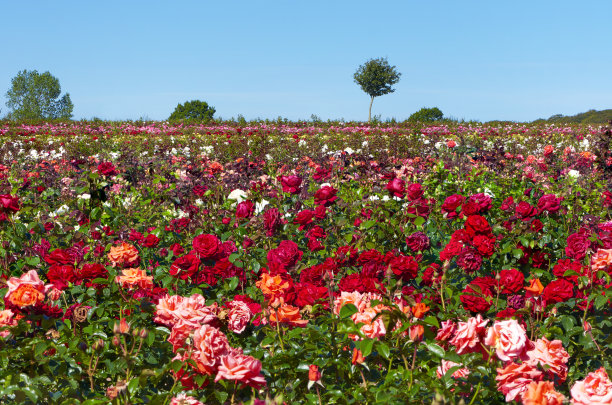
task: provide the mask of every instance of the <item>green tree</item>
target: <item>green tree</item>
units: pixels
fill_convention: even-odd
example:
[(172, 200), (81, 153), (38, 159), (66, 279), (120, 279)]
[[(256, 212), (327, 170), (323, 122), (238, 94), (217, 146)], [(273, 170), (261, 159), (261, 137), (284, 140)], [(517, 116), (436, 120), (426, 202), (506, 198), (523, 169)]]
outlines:
[(193, 119), (197, 120), (208, 121), (212, 119), (215, 112), (216, 111), (214, 107), (210, 106), (205, 102), (197, 100), (193, 100), (183, 103), (185, 104), (178, 104), (173, 113), (170, 115), (169, 120), (178, 120)]
[(371, 98), (368, 119), (369, 123), (371, 120), (371, 115), (372, 105), (375, 97), (394, 92), (396, 90), (390, 87), (398, 82), (401, 74), (397, 71), (395, 66), (390, 66), (386, 58), (378, 58), (369, 60), (358, 68), (354, 75), (354, 80)]
[(59, 80), (48, 72), (40, 74), (35, 70), (30, 71), (24, 70), (17, 74), (11, 81), (11, 88), (7, 91), (6, 96), (7, 100), (6, 104), (10, 111), (8, 117), (15, 120), (67, 119), (72, 118), (73, 104), (68, 93), (60, 97), (61, 89)]
[(423, 107), (418, 111), (414, 113), (409, 117), (408, 121), (415, 121), (426, 122), (439, 121), (443, 119), (443, 113), (439, 108), (435, 107), (431, 108), (427, 108)]

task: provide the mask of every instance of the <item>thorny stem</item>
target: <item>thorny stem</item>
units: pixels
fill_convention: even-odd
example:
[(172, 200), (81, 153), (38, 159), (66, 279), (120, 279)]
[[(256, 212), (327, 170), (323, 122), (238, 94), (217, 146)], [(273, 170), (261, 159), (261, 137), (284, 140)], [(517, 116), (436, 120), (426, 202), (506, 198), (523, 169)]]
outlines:
[(479, 393), (482, 382), (481, 380), (478, 384), (476, 391), (469, 404), (469, 405), (473, 405)]

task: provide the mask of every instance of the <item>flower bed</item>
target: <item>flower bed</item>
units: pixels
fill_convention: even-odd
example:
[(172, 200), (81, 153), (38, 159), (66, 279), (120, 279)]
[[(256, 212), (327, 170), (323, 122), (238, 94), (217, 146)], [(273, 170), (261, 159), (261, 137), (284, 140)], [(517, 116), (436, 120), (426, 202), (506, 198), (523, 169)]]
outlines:
[(6, 124), (0, 128), (0, 294), (5, 298), (0, 317), (0, 400), (17, 403), (243, 403), (491, 403), (560, 404), (570, 400), (575, 404), (612, 403), (610, 294), (612, 255), (611, 131), (605, 127), (558, 127), (521, 125), (365, 126), (342, 124), (172, 125), (165, 123), (78, 123), (28, 125)]

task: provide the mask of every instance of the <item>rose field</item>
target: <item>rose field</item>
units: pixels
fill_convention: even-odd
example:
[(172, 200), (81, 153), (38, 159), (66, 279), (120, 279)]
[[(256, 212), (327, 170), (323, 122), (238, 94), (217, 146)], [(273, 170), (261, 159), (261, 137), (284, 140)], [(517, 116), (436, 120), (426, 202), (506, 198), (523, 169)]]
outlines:
[(84, 122), (24, 124), (0, 122), (0, 376), (0, 402), (43, 404), (360, 404), (364, 403), (459, 404), (612, 404), (612, 127), (515, 124), (380, 124), (279, 122), (197, 124)]

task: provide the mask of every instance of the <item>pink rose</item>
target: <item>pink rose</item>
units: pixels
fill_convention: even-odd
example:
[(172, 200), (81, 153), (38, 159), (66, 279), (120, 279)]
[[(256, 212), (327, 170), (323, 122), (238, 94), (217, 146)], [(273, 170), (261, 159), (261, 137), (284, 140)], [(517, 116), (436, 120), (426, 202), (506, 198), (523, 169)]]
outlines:
[(525, 328), (514, 319), (500, 321), (495, 321), (494, 325), (488, 329), (484, 343), (495, 348), (497, 357), (503, 361), (512, 361), (516, 359), (526, 359), (526, 351), (531, 343), (526, 334)]
[(605, 369), (602, 367), (594, 372), (589, 373), (585, 379), (576, 382), (570, 391), (572, 398), (571, 405), (597, 405), (612, 404), (612, 383), (607, 374)]
[[(442, 359), (440, 367), (439, 365), (436, 371), (437, 378), (442, 378), (450, 369), (456, 366), (460, 366), (460, 365), (451, 361), (446, 360)], [(461, 368), (452, 373), (452, 378), (461, 378), (465, 377), (470, 374), (469, 369), (465, 368)]]
[(454, 336), (450, 341), (451, 344), (455, 346), (458, 354), (462, 354), (475, 352), (480, 350), (481, 337), (484, 335), (488, 321), (487, 319), (483, 319), (479, 313), (476, 317), (469, 318), (467, 322), (459, 322)]
[(191, 358), (196, 362), (199, 372), (210, 375), (215, 374), (222, 358), (229, 352), (230, 346), (226, 336), (218, 329), (209, 325), (203, 325), (193, 333), (193, 343), (194, 351)]
[(217, 382), (222, 379), (238, 381), (245, 385), (258, 388), (266, 384), (265, 378), (261, 375), (261, 362), (253, 357), (246, 355), (236, 353), (238, 354), (229, 354), (221, 358), (215, 382)]
[(233, 332), (238, 334), (243, 332), (248, 324), (252, 316), (252, 312), (251, 311), (246, 303), (238, 300), (239, 301), (233, 301), (228, 304), (230, 310), (228, 314), (228, 328)]
[(514, 400), (522, 395), (532, 381), (538, 381), (542, 380), (542, 372), (528, 364), (524, 363), (520, 364), (513, 363), (509, 363), (504, 369), (498, 368), (496, 378), (498, 390), (505, 395), (505, 400), (509, 402)]

